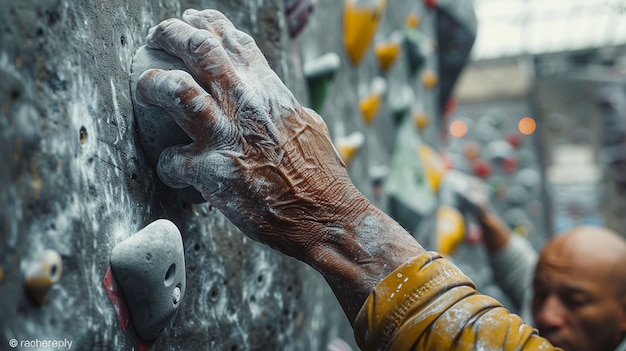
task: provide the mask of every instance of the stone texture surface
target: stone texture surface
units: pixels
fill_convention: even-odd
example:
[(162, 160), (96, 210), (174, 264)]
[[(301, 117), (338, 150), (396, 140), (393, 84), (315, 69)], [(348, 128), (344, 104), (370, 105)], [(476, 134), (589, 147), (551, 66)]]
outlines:
[[(190, 205), (160, 183), (141, 149), (130, 93), (131, 62), (136, 50), (143, 44), (148, 28), (168, 17), (179, 16), (185, 8), (213, 8), (223, 11), (237, 26), (254, 36), (273, 68), (304, 103), (307, 97), (300, 66), (307, 60), (333, 50), (342, 56), (342, 70), (323, 114), (334, 138), (360, 129), (368, 136), (364, 148), (350, 166), (350, 172), (361, 191), (384, 207), (375, 194), (369, 177), (370, 167), (387, 164), (394, 142), (394, 125), (385, 109), (372, 127), (364, 125), (356, 107), (360, 96), (379, 70), (371, 52), (360, 67), (350, 67), (342, 50), (342, 1), (320, 0), (314, 16), (295, 41), (290, 39), (286, 29), (283, 0), (232, 0), (224, 1), (161, 0), (139, 1), (0, 0), (0, 231), (0, 349), (5, 349), (9, 339), (70, 339), (77, 350), (139, 349), (140, 343), (131, 325), (124, 331), (102, 283), (113, 247), (157, 218), (168, 218), (180, 227), (186, 256), (187, 291), (175, 319), (150, 346), (154, 350), (325, 350), (328, 341), (339, 336), (354, 345), (350, 326), (329, 288), (318, 273), (304, 265), (247, 239), (208, 203)], [(24, 293), (22, 263), (36, 258), (48, 248), (58, 251), (63, 261), (63, 275), (49, 291), (47, 302), (39, 307)], [(429, 15), (420, 3), (396, 2), (389, 7), (379, 34), (384, 37), (403, 26), (406, 15), (412, 10), (423, 15), (423, 28), (430, 28)], [(406, 70), (400, 63), (387, 74), (388, 80), (400, 83), (391, 86), (391, 95), (403, 84), (413, 85), (422, 108), (430, 110), (436, 91), (425, 91), (417, 80), (407, 82)]]

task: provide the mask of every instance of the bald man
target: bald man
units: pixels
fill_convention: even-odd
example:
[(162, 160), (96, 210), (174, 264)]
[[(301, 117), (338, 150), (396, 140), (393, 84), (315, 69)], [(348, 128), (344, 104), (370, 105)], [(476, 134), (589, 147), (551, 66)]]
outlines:
[[(603, 351), (616, 350), (626, 333), (626, 241), (616, 233), (605, 228), (586, 226), (581, 226), (554, 238), (545, 245), (540, 254), (533, 280), (532, 313), (536, 327), (540, 330), (540, 334), (549, 339), (553, 344), (572, 351)], [(621, 345), (620, 350), (626, 348), (626, 345)]]
[[(539, 333), (554, 345), (568, 351), (626, 351), (626, 322), (626, 240), (614, 231), (605, 228), (590, 226), (581, 226), (557, 235), (546, 244), (538, 255), (527, 240), (512, 234), (509, 228), (490, 205), (486, 190), (479, 180), (466, 176), (465, 183), (458, 181), (459, 197), (476, 216), (482, 229), (486, 248), (489, 253), (495, 279), (505, 293), (516, 303), (525, 319), (532, 320)], [(524, 310), (530, 306), (530, 317)]]

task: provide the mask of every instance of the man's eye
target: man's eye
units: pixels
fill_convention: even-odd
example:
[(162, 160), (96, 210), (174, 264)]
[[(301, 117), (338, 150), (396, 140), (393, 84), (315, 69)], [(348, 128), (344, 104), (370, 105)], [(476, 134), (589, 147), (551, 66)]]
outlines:
[(566, 306), (573, 307), (580, 307), (585, 305), (589, 303), (589, 298), (586, 296), (578, 294), (575, 294), (571, 295), (567, 295), (562, 298), (563, 301)]

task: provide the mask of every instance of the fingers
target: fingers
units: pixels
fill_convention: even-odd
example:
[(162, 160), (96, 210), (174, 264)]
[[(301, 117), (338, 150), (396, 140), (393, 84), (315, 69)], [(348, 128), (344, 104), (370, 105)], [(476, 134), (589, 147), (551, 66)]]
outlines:
[(233, 159), (226, 156), (227, 153), (212, 151), (198, 151), (193, 143), (188, 145), (177, 145), (166, 148), (160, 155), (157, 167), (157, 172), (159, 177), (163, 183), (170, 187), (179, 189), (189, 186), (193, 186), (202, 193), (205, 198), (216, 192), (225, 191), (226, 179), (233, 179), (237, 178)]
[(137, 81), (136, 92), (137, 101), (142, 104), (158, 106), (169, 112), (176, 122), (192, 139), (196, 140), (209, 132), (204, 128), (197, 128), (201, 125), (217, 126), (221, 124), (219, 108), (213, 97), (204, 90), (187, 72), (175, 70), (167, 71), (152, 69), (141, 74)]
[(233, 24), (225, 15), (218, 11), (209, 9), (209, 10), (198, 11), (190, 8), (183, 13), (182, 19), (193, 27), (211, 32), (214, 36), (222, 41), (222, 45), (229, 54), (232, 61), (239, 63), (245, 66), (249, 65), (251, 61), (255, 61), (259, 64), (267, 65), (267, 62), (252, 37), (243, 31), (237, 30)]
[(221, 39), (217, 37), (210, 31), (196, 28), (178, 19), (169, 19), (150, 29), (149, 33), (146, 39), (150, 47), (164, 50), (170, 54), (180, 58), (202, 85), (208, 89), (215, 96), (220, 96), (223, 91), (229, 91), (238, 85), (240, 81), (230, 58), (223, 46)]
[(218, 11), (210, 9), (199, 11), (192, 9), (188, 9), (183, 13), (182, 18), (184, 21), (197, 28), (212, 31), (216, 36), (221, 37), (221, 33), (223, 33), (225, 29), (234, 29), (234, 25), (232, 23), (225, 15)]
[(192, 149), (192, 145), (178, 145), (169, 147), (163, 151), (160, 155), (157, 167), (157, 173), (162, 182), (168, 186), (176, 189), (180, 189), (194, 184), (194, 171), (198, 168), (194, 166)]
[(220, 12), (213, 10), (198, 11), (194, 10), (187, 10), (183, 16), (183, 21), (176, 19), (169, 19), (150, 29), (147, 39), (148, 45), (153, 48), (162, 49), (173, 55), (182, 59), (196, 78), (216, 96), (221, 95), (222, 91), (230, 92), (236, 90), (240, 82), (237, 72), (237, 68), (247, 69), (252, 66), (262, 66), (269, 69), (269, 65), (251, 36), (236, 29), (232, 23)]

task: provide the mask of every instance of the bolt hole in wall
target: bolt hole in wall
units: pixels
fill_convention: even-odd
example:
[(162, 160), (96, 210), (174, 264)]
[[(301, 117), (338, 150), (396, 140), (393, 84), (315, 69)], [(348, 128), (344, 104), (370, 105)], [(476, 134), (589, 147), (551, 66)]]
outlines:
[(79, 135), (79, 140), (82, 146), (83, 145), (87, 142), (87, 140), (88, 134), (86, 129), (84, 126), (80, 128)]
[(21, 92), (17, 89), (13, 89), (10, 94), (11, 100), (16, 101), (21, 97)]
[(165, 276), (164, 283), (166, 287), (170, 286), (173, 283), (176, 271), (176, 264), (174, 263), (172, 263), (169, 267), (167, 271)]
[(210, 293), (210, 296), (212, 301), (216, 301), (218, 299), (219, 295), (219, 290), (217, 288), (213, 288)]

